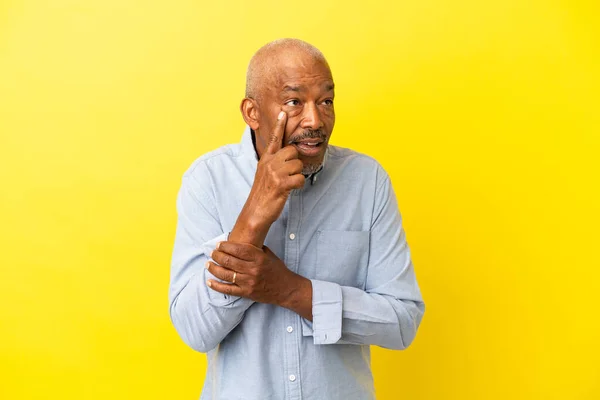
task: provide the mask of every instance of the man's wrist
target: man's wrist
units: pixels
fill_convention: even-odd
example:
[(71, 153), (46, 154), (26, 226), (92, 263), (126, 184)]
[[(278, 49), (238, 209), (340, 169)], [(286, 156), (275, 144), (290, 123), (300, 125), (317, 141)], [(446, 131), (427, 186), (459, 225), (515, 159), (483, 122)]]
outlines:
[(291, 310), (308, 320), (312, 321), (312, 282), (308, 279), (300, 275), (295, 274), (295, 278), (293, 281), (291, 289), (280, 302), (280, 306)]
[(244, 223), (248, 230), (254, 233), (260, 233), (264, 231), (268, 231), (272, 223), (272, 222), (260, 217), (257, 212), (249, 211), (244, 213), (243, 219)]

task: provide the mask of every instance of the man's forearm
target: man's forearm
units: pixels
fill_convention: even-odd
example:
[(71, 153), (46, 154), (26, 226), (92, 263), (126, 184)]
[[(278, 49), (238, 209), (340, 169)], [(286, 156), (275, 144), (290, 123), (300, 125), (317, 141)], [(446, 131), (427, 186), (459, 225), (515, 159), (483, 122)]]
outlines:
[[(261, 220), (254, 211), (251, 204), (247, 202), (239, 215), (235, 225), (229, 235), (228, 240), (230, 242), (250, 244), (259, 249), (263, 248), (265, 239), (272, 224)], [(276, 302), (280, 306), (291, 310), (308, 320), (312, 320), (312, 285), (310, 280), (298, 274), (293, 273), (293, 279), (286, 279), (286, 288), (282, 291), (281, 296)]]
[[(265, 218), (261, 218), (261, 213), (253, 203), (252, 196), (249, 196), (233, 228), (228, 237), (228, 242), (249, 244), (258, 249), (263, 249), (264, 242), (272, 223)], [(282, 264), (283, 268), (292, 276), (285, 279), (280, 283), (284, 285), (284, 290), (277, 290), (280, 294), (274, 303), (280, 306), (291, 310), (308, 320), (312, 321), (312, 284), (310, 280), (300, 275), (294, 273), (290, 271)]]
[(234, 227), (229, 235), (229, 241), (240, 243), (246, 243), (254, 245), (255, 247), (262, 248), (265, 239), (272, 224), (258, 218), (247, 202), (239, 215)]

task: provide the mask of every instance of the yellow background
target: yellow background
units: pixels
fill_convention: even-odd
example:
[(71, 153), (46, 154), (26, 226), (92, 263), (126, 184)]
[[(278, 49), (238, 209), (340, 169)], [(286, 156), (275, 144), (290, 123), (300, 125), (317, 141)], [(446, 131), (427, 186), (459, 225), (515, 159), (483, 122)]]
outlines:
[(167, 289), (175, 220), (175, 198), (182, 173), (197, 156), (226, 143), (238, 142), (244, 126), (237, 107), (243, 95), (245, 67), (254, 50), (278, 37), (300, 37), (318, 46), (329, 59), (336, 83), (337, 124), (332, 142), (374, 155), (392, 175), (427, 309), (416, 343), (404, 353), (374, 348), (374, 369), (378, 399), (600, 399), (599, 259), (600, 7), (597, 1), (458, 0), (250, 2), (92, 0), (6, 1), (0, 2), (0, 269), (0, 399), (197, 399), (205, 371), (205, 356), (188, 349), (175, 334), (168, 317)]

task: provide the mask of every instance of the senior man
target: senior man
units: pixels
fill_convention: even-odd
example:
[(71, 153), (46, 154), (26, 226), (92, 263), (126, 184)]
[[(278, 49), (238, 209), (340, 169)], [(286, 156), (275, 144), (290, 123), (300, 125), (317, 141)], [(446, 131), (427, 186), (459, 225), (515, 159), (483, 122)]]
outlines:
[(192, 349), (207, 353), (208, 367), (201, 400), (370, 399), (376, 398), (370, 366), (370, 344), (392, 349), (404, 349), (413, 341), (425, 309), (415, 275), (390, 178), (376, 160), (356, 152), (328, 144), (335, 123), (334, 84), (331, 71), (322, 53), (310, 44), (296, 39), (281, 39), (263, 46), (252, 58), (247, 71), (246, 94), (240, 109), (247, 126), (239, 144), (224, 146), (197, 159), (184, 175), (177, 202), (178, 222), (172, 261), (169, 294), (171, 319), (179, 335)]

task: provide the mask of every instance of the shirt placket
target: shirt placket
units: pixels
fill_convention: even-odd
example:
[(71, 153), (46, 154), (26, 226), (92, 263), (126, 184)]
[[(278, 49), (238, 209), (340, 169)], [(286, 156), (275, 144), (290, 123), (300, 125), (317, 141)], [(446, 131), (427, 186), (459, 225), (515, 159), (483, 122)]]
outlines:
[[(300, 337), (299, 316), (295, 313), (286, 309), (284, 321), (284, 326), (280, 327), (284, 330), (285, 366), (286, 392), (288, 400), (301, 400), (300, 354), (299, 343)], [(290, 195), (289, 200), (288, 221), (286, 229), (285, 248), (285, 264), (292, 271), (297, 273), (299, 265), (300, 247), (300, 236), (299, 231), (302, 215), (302, 192), (298, 190), (293, 190)]]

